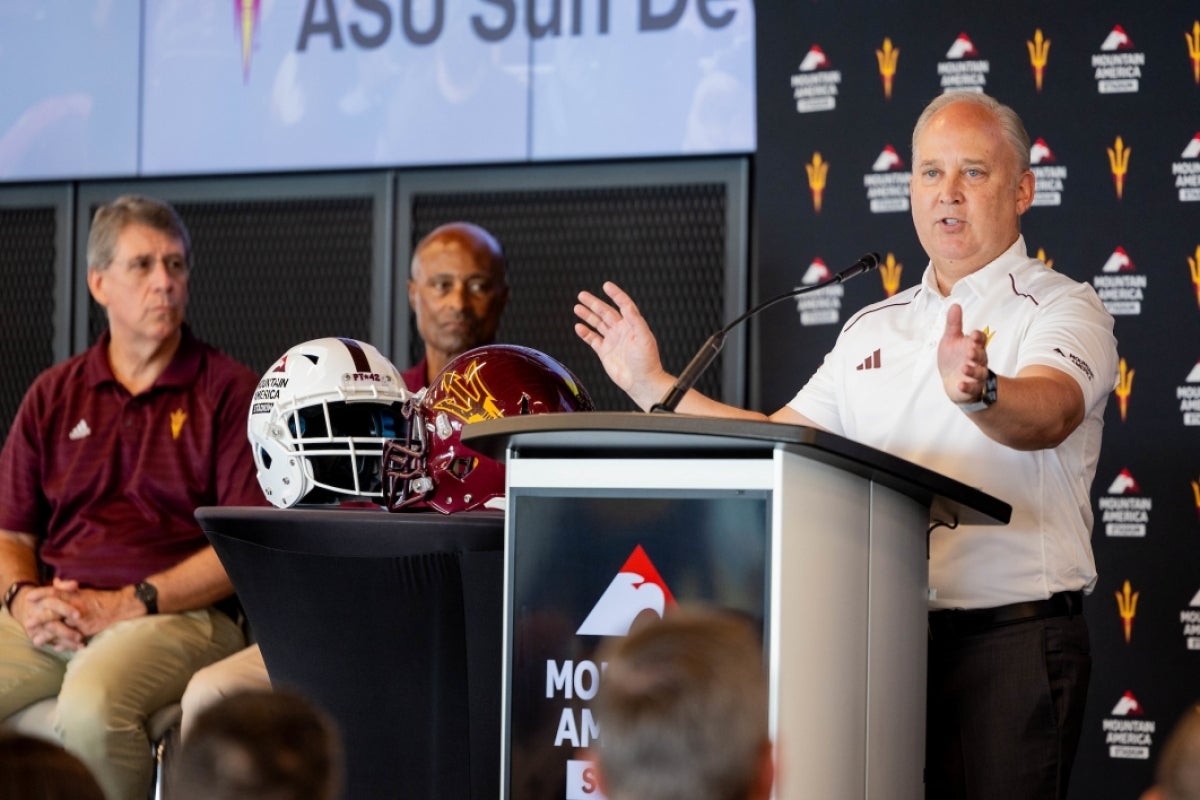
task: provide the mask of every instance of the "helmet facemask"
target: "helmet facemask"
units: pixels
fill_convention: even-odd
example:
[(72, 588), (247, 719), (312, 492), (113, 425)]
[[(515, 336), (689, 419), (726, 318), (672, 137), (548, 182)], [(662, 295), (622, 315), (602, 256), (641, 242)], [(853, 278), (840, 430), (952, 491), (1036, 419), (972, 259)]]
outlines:
[(420, 503), (433, 491), (433, 482), (428, 476), (426, 466), (427, 445), (425, 432), (420, 413), (420, 393), (403, 405), (403, 412), (405, 437), (392, 439), (384, 443), (382, 454), (385, 505), (389, 511), (398, 511)]
[(485, 345), (456, 356), (421, 394), (413, 399), (406, 439), (390, 442), (384, 447), (386, 508), (395, 511), (426, 505), (446, 514), (467, 510), (502, 507), (505, 493), (504, 465), (473, 450), (461, 441), (463, 427), (473, 422), (532, 414), (593, 410), (593, 405), (586, 391), (563, 365), (537, 350), (511, 345)]

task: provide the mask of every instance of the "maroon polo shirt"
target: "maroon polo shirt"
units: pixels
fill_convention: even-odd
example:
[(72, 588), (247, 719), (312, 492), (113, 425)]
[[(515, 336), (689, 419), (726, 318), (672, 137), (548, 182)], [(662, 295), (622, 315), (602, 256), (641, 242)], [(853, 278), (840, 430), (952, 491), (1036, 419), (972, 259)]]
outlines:
[(427, 364), (427, 358), (423, 357), (418, 363), (407, 369), (401, 372), (401, 376), (405, 383), (409, 391), (415, 393), (427, 386), (426, 372), (428, 367)]
[(259, 378), (243, 365), (194, 337), (185, 325), (181, 344), (170, 364), (150, 389), (134, 397), (116, 381), (107, 359), (108, 331), (87, 351), (49, 368), (36, 379), (21, 404), (0, 457), (0, 528), (37, 536), (40, 558), (56, 576), (98, 588), (113, 588), (142, 580), (145, 576), (172, 566), (208, 544), (193, 515), (196, 507), (215, 505), (265, 505), (247, 441), (246, 422), (251, 396)]

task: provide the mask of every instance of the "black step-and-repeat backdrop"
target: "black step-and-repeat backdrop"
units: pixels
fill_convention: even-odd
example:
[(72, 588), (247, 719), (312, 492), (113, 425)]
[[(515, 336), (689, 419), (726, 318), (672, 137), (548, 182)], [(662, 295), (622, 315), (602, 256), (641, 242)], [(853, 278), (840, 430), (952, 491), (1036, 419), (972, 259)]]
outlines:
[(1114, 316), (1122, 361), (1119, 382), (1108, 404), (1103, 448), (1093, 489), (1095, 550), (1101, 579), (1086, 605), (1096, 663), (1071, 798), (1135, 798), (1151, 783), (1153, 765), (1172, 726), (1189, 703), (1200, 699), (1200, 5), (1179, 0), (1146, 3), (1018, 2), (983, 4), (814, 0), (802, 3), (757, 3), (758, 150), (754, 175), (759, 299), (827, 277), (874, 249), (887, 261), (880, 271), (765, 313), (756, 324), (752, 403), (770, 412), (784, 404), (819, 364), (849, 313), (917, 282), (927, 262), (912, 226), (908, 197), (912, 124), (925, 104), (943, 90), (983, 90), (1017, 109), (1029, 130), (1038, 197), (1022, 222), (1027, 246), (1055, 269), (1094, 286)]

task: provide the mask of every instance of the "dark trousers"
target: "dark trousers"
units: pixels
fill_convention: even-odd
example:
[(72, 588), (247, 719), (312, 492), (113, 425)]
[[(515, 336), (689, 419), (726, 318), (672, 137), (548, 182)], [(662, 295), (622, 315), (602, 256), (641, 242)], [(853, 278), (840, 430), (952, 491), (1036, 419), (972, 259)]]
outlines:
[(938, 800), (1064, 800), (1080, 734), (1091, 667), (1090, 645), (1086, 622), (1080, 613), (1013, 623), (981, 631), (958, 631), (930, 624), (926, 757), (926, 799)]

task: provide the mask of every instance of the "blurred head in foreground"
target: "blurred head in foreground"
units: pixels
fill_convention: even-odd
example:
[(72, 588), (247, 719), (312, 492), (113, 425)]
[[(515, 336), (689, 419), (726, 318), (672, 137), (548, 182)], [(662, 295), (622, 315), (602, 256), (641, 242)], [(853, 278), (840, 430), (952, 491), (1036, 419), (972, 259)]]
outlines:
[(597, 765), (602, 789), (610, 800), (756, 800), (769, 797), (775, 773), (768, 727), (768, 693), (761, 641), (744, 619), (725, 612), (681, 608), (633, 629), (626, 638), (610, 640), (597, 655), (607, 665), (593, 706), (600, 733), (600, 747), (589, 752)]
[(199, 714), (168, 773), (170, 796), (175, 800), (331, 800), (339, 796), (341, 785), (341, 750), (339, 737), (331, 719), (302, 696), (288, 691), (254, 691), (231, 694)]
[(58, 744), (23, 734), (0, 732), (0, 797), (15, 800), (104, 800), (103, 793), (94, 777), (82, 761)]
[(1200, 800), (1200, 703), (1191, 705), (1173, 729), (1160, 755), (1155, 774), (1156, 783), (1142, 795), (1142, 800)]

